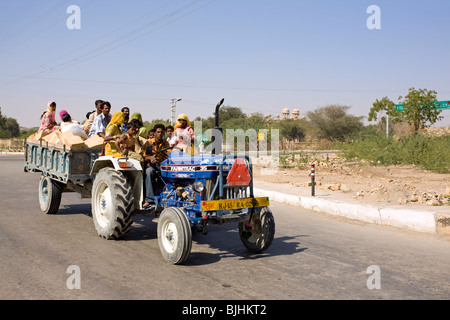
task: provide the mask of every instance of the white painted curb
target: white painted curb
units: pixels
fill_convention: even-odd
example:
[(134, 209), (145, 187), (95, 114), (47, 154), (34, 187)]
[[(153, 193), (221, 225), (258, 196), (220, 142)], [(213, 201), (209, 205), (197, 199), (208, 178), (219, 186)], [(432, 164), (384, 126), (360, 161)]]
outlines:
[(345, 203), (338, 201), (328, 200), (317, 197), (298, 196), (286, 194), (280, 192), (264, 190), (265, 189), (254, 188), (254, 196), (268, 196), (269, 200), (302, 207), (306, 209), (365, 222), (391, 226), (399, 228), (405, 228), (414, 231), (426, 233), (437, 233), (436, 222), (436, 213), (428, 211), (409, 209), (401, 209), (379, 208), (373, 206)]

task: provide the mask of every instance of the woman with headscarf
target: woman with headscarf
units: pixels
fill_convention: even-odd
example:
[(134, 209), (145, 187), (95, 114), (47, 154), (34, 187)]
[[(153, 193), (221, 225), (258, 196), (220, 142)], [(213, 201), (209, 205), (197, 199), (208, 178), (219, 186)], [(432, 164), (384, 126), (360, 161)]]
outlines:
[(130, 118), (130, 121), (134, 119), (138, 120), (140, 124), (140, 128), (138, 134), (139, 137), (143, 137), (143, 138), (147, 139), (148, 134), (148, 130), (144, 127), (141, 113), (137, 112), (136, 112), (132, 114)]
[(108, 142), (105, 147), (105, 155), (111, 155), (115, 157), (121, 157), (121, 153), (116, 146), (115, 141), (117, 138), (121, 137), (123, 133), (122, 130), (122, 125), (124, 122), (124, 113), (120, 111), (116, 111), (112, 116), (111, 120), (107, 126), (105, 132), (104, 142)]
[(186, 114), (180, 114), (177, 119), (177, 121), (174, 127), (175, 131), (174, 133), (177, 138), (175, 142), (175, 147), (181, 148), (185, 152), (191, 155), (195, 154), (194, 153), (194, 142), (195, 136), (194, 131), (188, 118)]
[(56, 103), (53, 101), (49, 101), (47, 105), (47, 107), (46, 112), (42, 115), (41, 120), (41, 125), (38, 131), (39, 132), (50, 133), (54, 131), (59, 130), (60, 128), (57, 124), (55, 119)]

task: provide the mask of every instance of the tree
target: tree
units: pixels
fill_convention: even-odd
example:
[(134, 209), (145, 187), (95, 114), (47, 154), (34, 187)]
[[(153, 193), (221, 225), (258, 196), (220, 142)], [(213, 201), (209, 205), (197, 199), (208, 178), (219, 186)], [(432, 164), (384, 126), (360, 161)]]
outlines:
[(1, 108), (0, 106), (0, 128), (3, 128), (6, 122), (6, 117), (2, 115)]
[(336, 140), (343, 141), (349, 135), (359, 131), (363, 128), (363, 123), (362, 121), (363, 117), (359, 117), (347, 114), (347, 110), (351, 108), (349, 106), (333, 105), (329, 105), (307, 113), (307, 116), (310, 122), (311, 127), (315, 132), (318, 138), (324, 138), (332, 141)]
[(18, 123), (16, 119), (7, 117), (2, 115), (1, 111), (1, 107), (0, 109), (0, 138), (5, 138), (18, 137), (20, 132), (20, 128)]
[(143, 126), (148, 130), (153, 129), (154, 126), (159, 123), (164, 125), (166, 127), (171, 124), (169, 119), (154, 119), (150, 122), (148, 121), (144, 121)]
[(18, 123), (16, 119), (12, 118), (7, 118), (5, 123), (5, 127), (8, 132), (10, 132), (12, 138), (13, 137), (18, 137), (20, 132), (20, 128)]
[(397, 109), (395, 103), (391, 101), (388, 97), (384, 97), (380, 100), (376, 99), (377, 100), (373, 103), (373, 107), (372, 107), (369, 112), (368, 121), (376, 121), (378, 116), (378, 112), (385, 111), (391, 121), (395, 122), (396, 121), (400, 121), (402, 115)]
[(416, 90), (413, 86), (404, 98), (400, 95), (398, 103), (403, 105), (403, 109), (397, 108), (396, 104), (386, 97), (385, 97), (380, 100), (377, 99), (370, 110), (368, 120), (370, 121), (377, 120), (377, 114), (381, 111), (385, 111), (389, 118), (389, 121), (396, 122), (400, 122), (405, 121), (414, 126), (416, 133), (419, 129), (427, 127), (444, 118), (440, 114), (442, 110), (437, 109), (437, 92), (433, 90), (423, 89)]
[(297, 120), (291, 119), (285, 119), (280, 121), (276, 121), (273, 125), (275, 128), (279, 130), (281, 138), (291, 141), (297, 140), (298, 141), (303, 141), (306, 135), (308, 125), (306, 121), (302, 119)]

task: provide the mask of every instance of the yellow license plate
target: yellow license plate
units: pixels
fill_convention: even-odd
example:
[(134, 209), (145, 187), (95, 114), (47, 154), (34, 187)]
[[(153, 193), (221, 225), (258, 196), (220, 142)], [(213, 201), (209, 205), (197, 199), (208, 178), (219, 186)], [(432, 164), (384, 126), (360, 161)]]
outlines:
[[(234, 199), (224, 200), (206, 201), (202, 201), (202, 211), (208, 211), (227, 210), (234, 209), (251, 208), (253, 207), (252, 202), (252, 198), (245, 198), (243, 199)], [(269, 197), (260, 197), (255, 199), (257, 202), (257, 204), (255, 207), (260, 207), (269, 206)]]

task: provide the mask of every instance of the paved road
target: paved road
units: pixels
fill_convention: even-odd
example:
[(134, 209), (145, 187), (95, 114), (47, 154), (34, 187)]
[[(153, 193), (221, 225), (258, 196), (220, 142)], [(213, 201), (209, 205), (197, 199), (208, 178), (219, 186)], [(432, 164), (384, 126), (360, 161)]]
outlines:
[[(450, 299), (450, 241), (445, 238), (338, 219), (290, 206), (273, 203), (271, 207), (275, 217), (276, 231), (274, 242), (267, 252), (261, 255), (248, 254), (240, 241), (235, 225), (210, 227), (209, 235), (195, 234), (192, 253), (184, 266), (172, 266), (164, 261), (159, 251), (156, 236), (156, 220), (151, 216), (136, 215), (134, 226), (124, 241), (107, 241), (97, 236), (90, 214), (90, 199), (81, 199), (77, 193), (64, 193), (59, 214), (47, 215), (40, 213), (37, 192), (39, 174), (23, 172), (23, 162), (20, 156), (0, 156), (0, 275), (0, 299), (227, 299), (288, 299)], [(67, 269), (71, 266), (77, 266), (80, 275), (79, 282), (71, 281), (78, 270)], [(68, 279), (70, 286), (79, 283), (81, 289), (68, 289)]]

